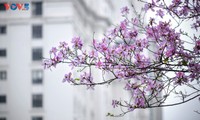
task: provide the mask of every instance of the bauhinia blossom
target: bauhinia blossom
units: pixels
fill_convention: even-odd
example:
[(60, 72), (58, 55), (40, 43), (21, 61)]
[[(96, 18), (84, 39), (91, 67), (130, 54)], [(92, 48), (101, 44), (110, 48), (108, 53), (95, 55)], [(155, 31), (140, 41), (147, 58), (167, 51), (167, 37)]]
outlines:
[[(88, 51), (84, 50), (85, 46), (81, 38), (77, 37), (72, 38), (71, 45), (65, 42), (61, 42), (57, 47), (52, 47), (49, 53), (50, 57), (43, 60), (43, 65), (45, 69), (55, 68), (59, 64), (67, 63), (72, 69), (64, 75), (63, 82), (67, 82), (76, 85), (84, 85), (93, 90), (96, 85), (112, 84), (113, 81), (118, 81), (124, 83), (124, 90), (126, 90), (130, 96), (130, 101), (122, 100), (113, 100), (112, 104), (114, 108), (121, 107), (126, 109), (127, 112), (123, 112), (121, 115), (139, 108), (150, 108), (171, 106), (181, 104), (200, 96), (200, 34), (191, 34), (183, 31), (180, 26), (183, 22), (191, 25), (191, 32), (195, 32), (199, 30), (200, 24), (200, 0), (195, 0), (191, 1), (185, 0), (171, 0), (170, 4), (166, 4), (164, 0), (152, 0), (152, 2), (147, 2), (140, 0), (144, 5), (139, 15), (135, 11), (135, 17), (130, 18), (129, 13), (133, 11), (127, 7), (122, 7), (121, 12), (124, 20), (120, 21), (117, 25), (106, 33), (104, 38), (99, 40), (95, 39), (91, 40), (92, 48)], [(165, 101), (169, 98), (167, 97), (174, 93), (183, 99), (171, 104), (166, 104)], [(188, 87), (192, 90), (185, 94), (182, 92), (177, 93), (177, 88), (181, 88), (184, 86)], [(102, 81), (93, 76), (93, 71), (102, 71)], [(152, 15), (151, 17), (145, 16), (150, 11)], [(76, 75), (72, 75), (74, 67), (76, 70)], [(172, 19), (161, 19), (166, 16)], [(145, 22), (144, 18), (148, 19)], [(114, 114), (108, 114), (112, 116)]]

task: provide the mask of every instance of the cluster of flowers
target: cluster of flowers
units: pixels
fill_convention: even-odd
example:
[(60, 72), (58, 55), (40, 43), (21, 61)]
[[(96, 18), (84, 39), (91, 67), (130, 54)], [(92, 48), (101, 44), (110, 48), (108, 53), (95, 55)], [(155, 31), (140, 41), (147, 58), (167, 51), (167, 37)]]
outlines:
[[(131, 93), (132, 102), (113, 100), (112, 104), (114, 108), (118, 106), (128, 107), (129, 111), (139, 108), (144, 108), (153, 107), (157, 105), (162, 105), (166, 99), (177, 86), (188, 85), (194, 80), (199, 81), (200, 73), (200, 39), (194, 36), (190, 42), (193, 46), (193, 49), (188, 49), (183, 46), (187, 43), (181, 39), (182, 33), (181, 31), (173, 28), (171, 24), (174, 24), (170, 21), (157, 21), (151, 17), (149, 23), (145, 24), (138, 17), (129, 19), (128, 16), (130, 11), (128, 7), (121, 8), (122, 17), (126, 18), (104, 36), (106, 37), (99, 41), (93, 38), (92, 44), (93, 46), (91, 51), (84, 50), (83, 43), (80, 37), (74, 37), (71, 42), (73, 44), (70, 46), (65, 42), (60, 42), (59, 47), (53, 47), (50, 51), (50, 58), (44, 59), (43, 64), (44, 68), (56, 67), (57, 64), (64, 63), (68, 63), (71, 68), (78, 67), (82, 70), (80, 77), (71, 74), (73, 72), (66, 73), (62, 82), (68, 82), (77, 85), (85, 85), (89, 88), (94, 88), (95, 85), (104, 84), (109, 84), (115, 80), (121, 80), (125, 81), (125, 90)], [(156, 3), (152, 0), (152, 2), (145, 4), (144, 11), (152, 10), (158, 16), (162, 18), (167, 14), (176, 15), (184, 20), (188, 19), (192, 16), (196, 16), (194, 18), (197, 22), (199, 19), (198, 14), (200, 13), (199, 4), (192, 4), (187, 0), (183, 2), (180, 0), (173, 0), (170, 6), (165, 5), (166, 3), (157, 0)], [(106, 80), (102, 80), (102, 82), (96, 81), (92, 75), (92, 66), (95, 66), (95, 68), (111, 74), (114, 78)], [(199, 3), (199, 0), (193, 0), (193, 2)], [(171, 73), (173, 74), (169, 76), (165, 74)], [(199, 25), (194, 28), (198, 30)], [(173, 87), (171, 90), (169, 86)], [(160, 96), (161, 93), (165, 95)], [(154, 102), (156, 98), (157, 102)]]
[[(195, 28), (197, 31), (200, 26), (200, 13), (200, 1), (198, 0), (173, 0), (169, 1), (161, 0), (152, 0), (152, 2), (148, 3), (142, 0), (139, 0), (145, 3), (146, 3), (144, 9), (146, 11), (150, 10), (154, 12), (154, 10), (162, 19), (165, 14), (166, 13), (170, 14), (173, 17), (178, 17), (180, 19), (187, 19), (187, 20), (192, 18), (193, 20), (193, 24), (191, 24), (193, 28)], [(156, 8), (160, 8), (159, 9), (155, 11)]]

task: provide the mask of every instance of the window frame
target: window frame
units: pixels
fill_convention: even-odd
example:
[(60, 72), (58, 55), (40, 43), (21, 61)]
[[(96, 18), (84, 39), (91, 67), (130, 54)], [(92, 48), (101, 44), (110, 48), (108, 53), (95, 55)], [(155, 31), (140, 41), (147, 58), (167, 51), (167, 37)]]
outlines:
[(32, 108), (43, 108), (43, 94), (39, 94), (41, 93), (37, 94), (32, 94)]
[(33, 25), (32, 26), (32, 38), (35, 39), (42, 39), (43, 35), (43, 26), (40, 24), (36, 24), (38, 25), (35, 24)]
[(32, 119), (30, 120), (43, 120), (43, 117), (41, 116), (32, 116)]
[(7, 26), (5, 25), (0, 25), (0, 35), (3, 35), (7, 34)]
[(0, 70), (0, 81), (7, 80), (7, 71), (5, 70)]
[(42, 47), (37, 47), (39, 48), (32, 48), (32, 61), (42, 61), (43, 54), (43, 50)]
[(44, 74), (43, 76), (43, 70), (39, 69), (35, 69), (31, 71), (33, 72), (31, 73), (32, 75), (32, 84), (37, 85), (43, 84), (43, 78)]
[[(32, 16), (42, 16), (43, 14), (43, 2), (41, 1), (34, 1), (36, 2), (32, 2)], [(36, 11), (39, 10), (41, 11)]]
[[(0, 5), (0, 12), (2, 12), (6, 11), (6, 8), (4, 4), (6, 3), (1, 2)], [(5, 9), (2, 9), (3, 8)]]
[(7, 120), (6, 117), (0, 117), (0, 120)]
[[(7, 96), (3, 94), (1, 96), (0, 94), (0, 100), (0, 104), (6, 104), (7, 102)], [(1, 97), (5, 97), (3, 98), (1, 98)]]
[(0, 49), (0, 58), (8, 56), (7, 55), (7, 50), (5, 49)]

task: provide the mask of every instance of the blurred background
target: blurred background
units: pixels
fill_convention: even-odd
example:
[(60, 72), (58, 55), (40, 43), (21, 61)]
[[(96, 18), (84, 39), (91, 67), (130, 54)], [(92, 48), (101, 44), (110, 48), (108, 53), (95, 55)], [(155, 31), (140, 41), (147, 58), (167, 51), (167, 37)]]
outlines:
[[(198, 101), (178, 107), (173, 107), (165, 109), (155, 109), (137, 110), (124, 116), (125, 117), (114, 118), (106, 117), (107, 112), (116, 113), (120, 113), (121, 109), (113, 109), (111, 105), (113, 99), (128, 99), (129, 97), (125, 90), (123, 92), (123, 83), (117, 82), (109, 86), (97, 86), (94, 91), (88, 90), (84, 87), (78, 86), (73, 86), (62, 82), (63, 77), (70, 69), (65, 64), (60, 65), (55, 69), (44, 71), (41, 62), (43, 57), (49, 57), (49, 51), (53, 46), (57, 46), (61, 40), (62, 41), (71, 42), (71, 38), (78, 35), (84, 40), (84, 44), (89, 46), (94, 34), (95, 39), (101, 38), (108, 28), (116, 24), (121, 19), (120, 8), (126, 6), (130, 6), (129, 0), (26, 0), (0, 0), (0, 120), (172, 120), (176, 119), (187, 120), (199, 120), (199, 115), (193, 111), (199, 108)], [(6, 10), (3, 3), (29, 3), (29, 10)], [(95, 79), (101, 79), (101, 73), (95, 72), (96, 76)], [(131, 1), (138, 7), (141, 5), (133, 0)]]

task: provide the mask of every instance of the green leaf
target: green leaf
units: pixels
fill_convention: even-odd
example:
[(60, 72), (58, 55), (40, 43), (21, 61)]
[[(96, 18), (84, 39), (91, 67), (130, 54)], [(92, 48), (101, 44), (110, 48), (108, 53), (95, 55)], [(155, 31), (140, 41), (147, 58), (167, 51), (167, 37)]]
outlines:
[(166, 63), (168, 62), (169, 58), (167, 58), (169, 57), (165, 58), (163, 62)]
[(76, 81), (79, 81), (81, 79), (79, 78), (75, 78)]
[(182, 65), (187, 66), (188, 64), (188, 62), (184, 60), (182, 61)]
[(113, 114), (109, 113), (108, 112), (106, 116), (112, 116), (110, 117), (115, 116)]

